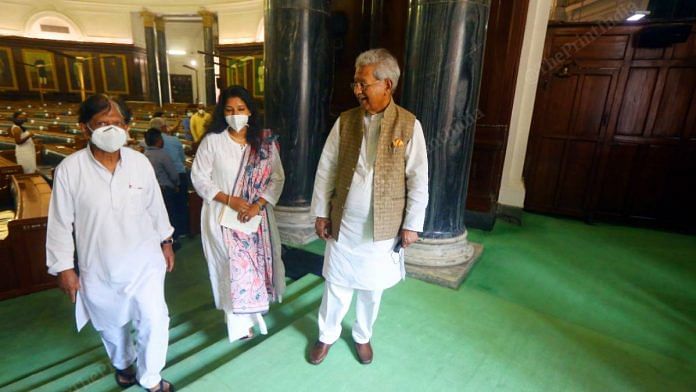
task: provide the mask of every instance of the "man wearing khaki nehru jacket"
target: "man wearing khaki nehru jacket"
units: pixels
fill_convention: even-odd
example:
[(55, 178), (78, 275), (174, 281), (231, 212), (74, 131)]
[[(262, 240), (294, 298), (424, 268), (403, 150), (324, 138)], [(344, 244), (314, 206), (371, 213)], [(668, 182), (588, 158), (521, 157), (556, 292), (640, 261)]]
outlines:
[(418, 232), (422, 232), (428, 198), (428, 167), (425, 141), (421, 125), (414, 115), (393, 102), (392, 96), (401, 74), (396, 60), (386, 49), (372, 49), (361, 54), (356, 58), (354, 80), (351, 86), (360, 106), (342, 113), (334, 125), (323, 150), (316, 176), (311, 211), (316, 218), (315, 228), (318, 236), (327, 241), (323, 271), (326, 282), (318, 319), (319, 338), (311, 350), (309, 361), (313, 364), (321, 363), (341, 332), (341, 323), (350, 306), (353, 292), (357, 290), (356, 319), (352, 329), (352, 336), (360, 363), (371, 364), (373, 354), (370, 342), (383, 291), (404, 279), (403, 250), (393, 252), (401, 246), (407, 247), (418, 239)]

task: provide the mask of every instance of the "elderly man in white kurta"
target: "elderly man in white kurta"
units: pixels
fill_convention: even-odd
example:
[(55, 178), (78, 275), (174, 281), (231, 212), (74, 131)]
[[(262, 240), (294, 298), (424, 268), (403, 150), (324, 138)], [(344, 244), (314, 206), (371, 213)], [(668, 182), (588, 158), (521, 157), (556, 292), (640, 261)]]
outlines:
[(418, 232), (422, 231), (428, 199), (428, 171), (425, 141), (421, 125), (415, 116), (393, 102), (392, 95), (400, 75), (398, 64), (392, 55), (384, 49), (374, 49), (361, 54), (356, 61), (353, 91), (361, 106), (342, 113), (333, 127), (323, 150), (316, 176), (311, 211), (316, 217), (316, 234), (327, 241), (323, 272), (326, 282), (319, 314), (319, 338), (310, 352), (310, 363), (317, 364), (322, 362), (331, 346), (340, 337), (342, 320), (350, 307), (353, 292), (357, 290), (356, 319), (352, 329), (352, 335), (360, 363), (370, 364), (373, 356), (371, 341), (373, 326), (377, 318), (382, 292), (404, 278), (403, 250), (394, 252), (400, 246), (405, 248), (418, 239)]
[[(171, 241), (172, 229), (152, 166), (144, 155), (123, 146), (126, 141), (125, 121), (122, 113), (125, 109), (104, 95), (95, 95), (81, 104), (79, 119), (85, 135), (90, 141), (87, 147), (69, 156), (56, 168), (49, 211), (46, 247), (48, 272), (58, 276), (59, 285), (76, 305), (76, 317), (78, 332), (89, 320), (100, 334), (109, 357), (116, 370), (116, 382), (122, 387), (138, 384), (152, 390), (169, 390), (172, 385), (161, 379), (160, 372), (165, 364), (168, 341), (169, 316), (164, 296), (165, 271), (173, 269), (174, 259)], [(132, 344), (131, 321), (137, 332), (137, 344)], [(77, 273), (74, 258), (75, 246), (77, 250)]]

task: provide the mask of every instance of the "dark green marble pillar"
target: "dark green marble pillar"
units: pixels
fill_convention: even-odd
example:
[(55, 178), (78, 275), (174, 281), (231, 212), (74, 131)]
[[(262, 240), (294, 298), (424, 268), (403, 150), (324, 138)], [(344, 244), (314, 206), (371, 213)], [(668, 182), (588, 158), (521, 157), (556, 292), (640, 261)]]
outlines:
[(155, 19), (156, 34), (157, 42), (157, 53), (159, 73), (160, 90), (163, 103), (171, 103), (170, 92), (170, 84), (168, 68), (168, 63), (165, 28), (165, 21), (161, 17)]
[(265, 0), (265, 125), (280, 135), (281, 154), (286, 176), (285, 186), (278, 208), (276, 208), (281, 235), (285, 242), (305, 243), (314, 237), (313, 221), (309, 214), (315, 171), (321, 151), (320, 135), (327, 127), (331, 83), (332, 51), (329, 26), (330, 12), (330, 2), (326, 0)]
[(147, 64), (147, 70), (148, 88), (149, 92), (148, 96), (149, 100), (161, 105), (158, 74), (157, 67), (156, 36), (155, 38), (155, 16), (152, 12), (144, 11), (140, 13), (142, 14), (145, 33), (146, 52)]
[(472, 154), (480, 83), (482, 70), (486, 28), (489, 11), (489, 1), (438, 0), (411, 0), (410, 5), (409, 23), (407, 31), (405, 69), (403, 84), (402, 105), (414, 113), (422, 123), (428, 149), (430, 196), (423, 235), (425, 240), (410, 248), (407, 254), (407, 262), (411, 264), (441, 266), (464, 264), (471, 261), (475, 253), (474, 246), (468, 242), (464, 215), (469, 172)]

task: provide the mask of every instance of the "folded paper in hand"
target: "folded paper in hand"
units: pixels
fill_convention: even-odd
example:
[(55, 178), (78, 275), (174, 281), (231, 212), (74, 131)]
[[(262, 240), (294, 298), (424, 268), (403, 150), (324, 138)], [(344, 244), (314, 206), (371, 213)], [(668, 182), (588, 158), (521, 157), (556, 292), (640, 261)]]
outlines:
[(257, 215), (253, 217), (246, 223), (239, 221), (237, 217), (238, 216), (238, 212), (226, 206), (224, 206), (220, 215), (220, 225), (246, 234), (250, 234), (256, 232), (261, 222), (262, 217), (261, 215)]

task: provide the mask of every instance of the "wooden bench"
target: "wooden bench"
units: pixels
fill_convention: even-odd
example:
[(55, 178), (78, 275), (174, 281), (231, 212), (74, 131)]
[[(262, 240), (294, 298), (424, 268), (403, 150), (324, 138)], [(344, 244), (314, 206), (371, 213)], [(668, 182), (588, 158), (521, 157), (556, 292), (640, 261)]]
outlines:
[(44, 145), (42, 149), (41, 156), (41, 162), (45, 165), (49, 165), (54, 167), (58, 165), (64, 158), (79, 150), (70, 145), (65, 144), (53, 144), (51, 145)]
[(11, 176), (11, 187), (15, 202), (15, 217), (7, 223), (6, 237), (0, 241), (0, 299), (6, 299), (57, 286), (55, 278), (48, 274), (45, 262), (46, 258), (45, 248), (48, 210), (50, 201), (51, 189), (44, 179), (39, 174), (20, 174)]
[[(8, 205), (11, 201), (11, 194), (10, 190), (11, 182), (11, 176), (24, 173), (22, 167), (15, 162), (1, 155), (0, 156), (0, 206)], [(11, 150), (12, 156), (14, 156), (14, 149)]]

